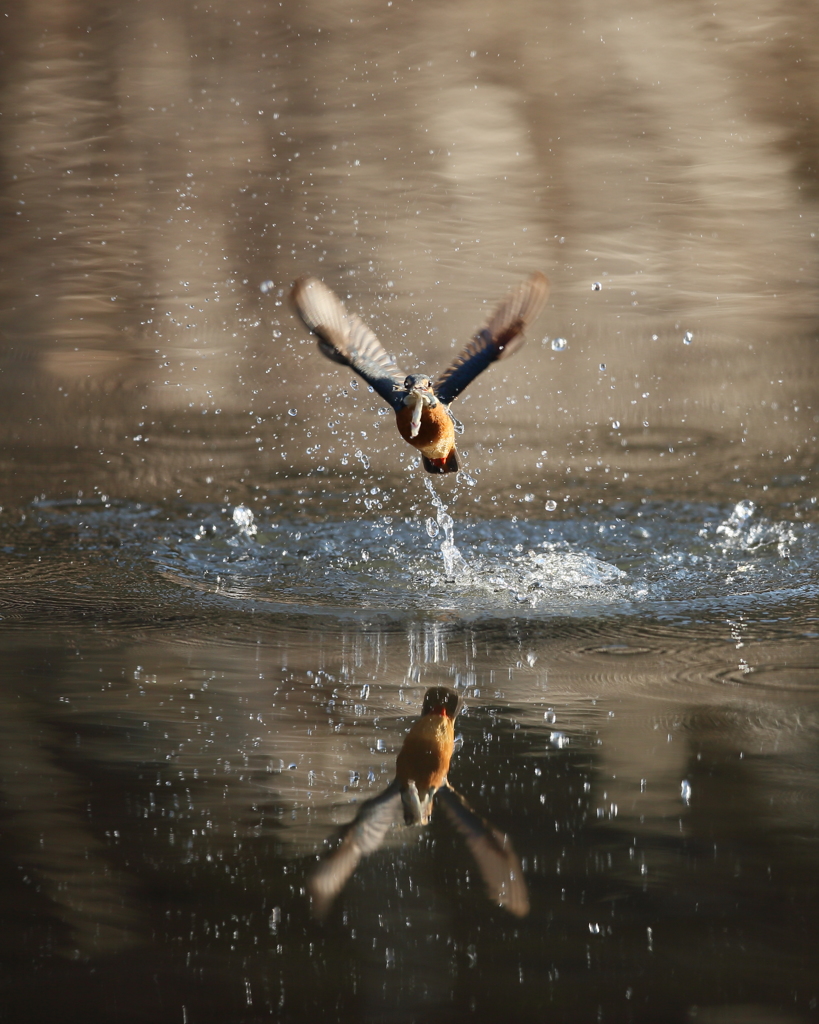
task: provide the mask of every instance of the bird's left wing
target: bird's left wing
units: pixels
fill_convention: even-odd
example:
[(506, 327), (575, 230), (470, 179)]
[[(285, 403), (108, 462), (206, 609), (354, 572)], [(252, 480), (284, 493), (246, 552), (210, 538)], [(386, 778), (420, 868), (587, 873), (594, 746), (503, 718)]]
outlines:
[(370, 328), (357, 316), (348, 312), (334, 292), (318, 279), (306, 275), (296, 281), (291, 292), (291, 299), (299, 315), (308, 328), (317, 336), (320, 351), (333, 361), (350, 367), (396, 410), (401, 407), (403, 400), (400, 394), (404, 377)]
[(344, 828), (340, 845), (319, 863), (307, 879), (307, 889), (312, 901), (313, 912), (316, 917), (323, 918), (363, 857), (379, 848), (391, 823), (395, 818), (397, 809), (401, 799), (399, 782), (395, 779), (384, 792), (362, 804), (352, 822)]
[(479, 816), (447, 782), (438, 790), (436, 795), (453, 824), (464, 837), (482, 875), (489, 897), (515, 915), (521, 917), (525, 916), (529, 910), (528, 890), (520, 862), (508, 837)]
[(435, 395), (447, 405), (462, 392), (472, 380), (494, 361), (508, 357), (520, 348), (524, 342), (523, 332), (527, 324), (539, 314), (549, 294), (549, 280), (540, 272), (536, 272), (526, 281), (512, 290), (495, 309), (484, 328), (479, 331), (438, 378), (434, 385)]

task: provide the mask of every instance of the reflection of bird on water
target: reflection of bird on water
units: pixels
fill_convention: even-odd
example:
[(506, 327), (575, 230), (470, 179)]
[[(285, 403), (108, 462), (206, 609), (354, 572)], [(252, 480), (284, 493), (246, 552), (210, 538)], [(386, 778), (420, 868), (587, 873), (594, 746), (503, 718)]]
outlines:
[(450, 820), (464, 836), (481, 872), (490, 898), (517, 916), (525, 916), (529, 911), (528, 893), (520, 863), (508, 838), (474, 812), (448, 782), (447, 775), (454, 746), (454, 720), (462, 704), (461, 696), (447, 687), (433, 687), (425, 693), (421, 717), (412, 726), (397, 757), (395, 779), (383, 793), (363, 803), (353, 821), (344, 829), (341, 843), (310, 875), (307, 884), (316, 917), (324, 916), (362, 858), (379, 848), (401, 802), (405, 823), (409, 825), (427, 825), (431, 814), (433, 798), (437, 796)]
[(295, 282), (291, 295), (295, 307), (307, 327), (317, 335), (321, 352), (329, 358), (353, 369), (395, 410), (398, 429), (403, 438), (420, 451), (425, 469), (431, 473), (457, 472), (459, 465), (455, 442), (455, 423), (448, 405), (492, 362), (512, 355), (523, 343), (523, 330), (540, 312), (548, 296), (549, 284), (545, 276), (538, 271), (507, 295), (480, 330), (434, 383), (422, 372), (404, 377), (374, 334), (360, 318), (348, 312), (337, 296), (317, 278), (303, 277)]

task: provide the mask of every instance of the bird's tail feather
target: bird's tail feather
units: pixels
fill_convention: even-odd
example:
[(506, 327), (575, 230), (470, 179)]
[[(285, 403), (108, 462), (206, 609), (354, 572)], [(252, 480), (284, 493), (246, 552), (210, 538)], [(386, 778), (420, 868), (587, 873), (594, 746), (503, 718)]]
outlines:
[(438, 474), (458, 472), (460, 468), (459, 461), (456, 449), (454, 447), (445, 459), (432, 460), (423, 455), (422, 458), (424, 469), (431, 474)]

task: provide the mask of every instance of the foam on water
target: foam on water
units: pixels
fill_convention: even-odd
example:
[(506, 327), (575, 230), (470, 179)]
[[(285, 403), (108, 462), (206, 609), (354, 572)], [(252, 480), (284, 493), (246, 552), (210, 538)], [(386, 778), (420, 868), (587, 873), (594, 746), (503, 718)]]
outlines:
[(245, 508), (196, 510), (201, 521), (192, 524), (190, 514), (171, 521), (150, 556), (157, 569), (184, 585), (218, 594), (227, 599), (347, 613), (374, 612), (453, 611), (464, 617), (494, 615), (576, 616), (644, 613), (687, 618), (694, 611), (734, 610), (819, 593), (819, 573), (815, 568), (816, 531), (812, 524), (767, 521), (746, 501), (720, 514), (683, 505), (677, 509), (645, 507), (561, 521), (531, 519), (527, 521), (456, 519), (430, 486), (433, 516), (400, 518), (386, 514), (373, 519), (305, 521), (254, 514)]
[(650, 615), (687, 621), (699, 615), (734, 615), (819, 595), (819, 538), (813, 523), (768, 520), (747, 500), (723, 511), (680, 503), (679, 507), (636, 505), (611, 511), (594, 508), (569, 519), (479, 519), (454, 516), (430, 483), (431, 515), (402, 517), (380, 513), (370, 518), (308, 520), (248, 508), (203, 506), (168, 509), (121, 506), (39, 506), (26, 529), (52, 529), (58, 521), (77, 531), (79, 549), (88, 544), (100, 559), (112, 550), (119, 565), (129, 553), (137, 574), (147, 570), (191, 592), (214, 595), (224, 600), (312, 613), (330, 612), (343, 615), (453, 613), (461, 617)]

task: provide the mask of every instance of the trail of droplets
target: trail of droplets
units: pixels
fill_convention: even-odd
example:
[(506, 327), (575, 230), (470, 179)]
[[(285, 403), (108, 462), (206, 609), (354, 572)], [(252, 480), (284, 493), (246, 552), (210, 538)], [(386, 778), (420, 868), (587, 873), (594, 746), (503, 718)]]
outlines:
[[(425, 476), (424, 484), (431, 498), (436, 511), (436, 519), (437, 527), (443, 532), (444, 538), (440, 546), (444, 564), (446, 578), (453, 579), (458, 575), (467, 571), (468, 567), (466, 562), (454, 542), (454, 521), (447, 511), (447, 507), (436, 492), (429, 478)], [(430, 532), (430, 520), (428, 520), (427, 531), (431, 537), (437, 536), (437, 532)]]

